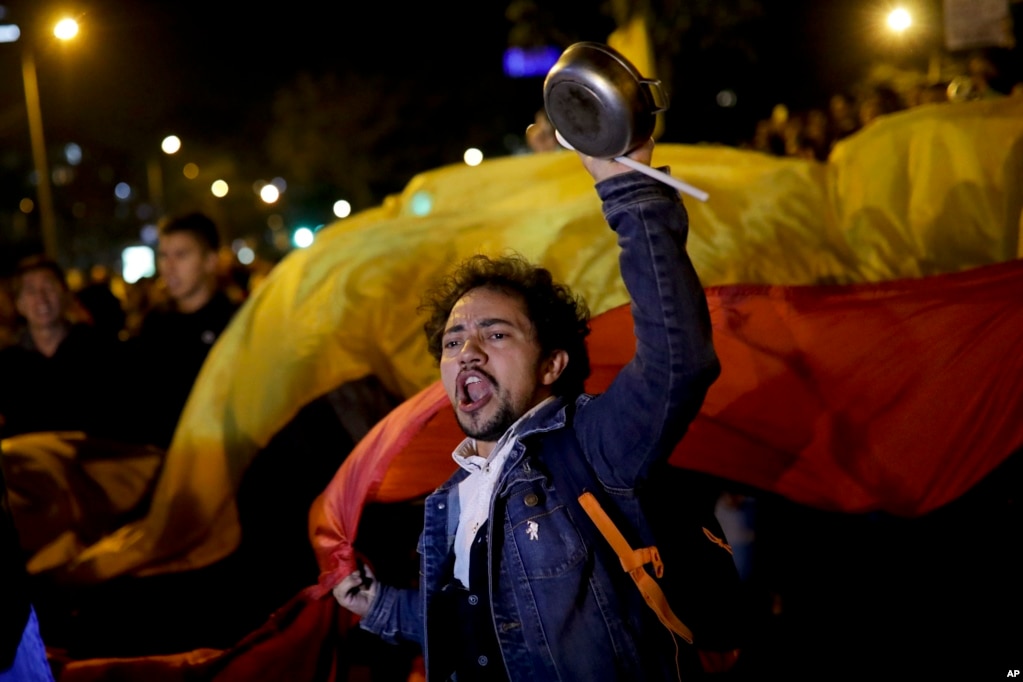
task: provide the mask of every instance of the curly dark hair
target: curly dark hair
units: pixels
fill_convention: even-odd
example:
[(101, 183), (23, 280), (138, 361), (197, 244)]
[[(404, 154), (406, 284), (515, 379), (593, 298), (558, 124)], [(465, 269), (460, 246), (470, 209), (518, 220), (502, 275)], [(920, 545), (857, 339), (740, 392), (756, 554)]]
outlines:
[(428, 314), (424, 326), (429, 352), (439, 362), (442, 352), (442, 339), (447, 321), (454, 306), (470, 290), (482, 287), (493, 289), (520, 296), (524, 302), (527, 315), (536, 331), (542, 357), (547, 357), (557, 350), (564, 350), (570, 358), (566, 368), (552, 386), (553, 394), (561, 396), (573, 396), (584, 392), (584, 383), (590, 372), (590, 364), (585, 339), (590, 332), (589, 323), (590, 313), (585, 301), (566, 286), (555, 282), (549, 270), (536, 266), (519, 254), (494, 258), (479, 254), (466, 259), (451, 273), (425, 294), (419, 311)]

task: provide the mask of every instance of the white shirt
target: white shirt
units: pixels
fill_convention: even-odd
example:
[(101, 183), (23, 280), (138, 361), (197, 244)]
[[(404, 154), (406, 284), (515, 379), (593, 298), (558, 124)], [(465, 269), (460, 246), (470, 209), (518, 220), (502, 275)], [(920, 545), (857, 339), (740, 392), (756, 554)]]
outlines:
[(452, 454), (454, 461), (461, 467), (470, 472), (469, 476), (458, 484), (459, 506), (459, 520), (454, 540), (455, 561), (453, 571), (454, 577), (467, 587), (469, 583), (469, 561), (472, 544), (480, 528), (489, 518), (494, 491), (508, 456), (518, 440), (517, 427), (543, 405), (554, 398), (549, 397), (525, 413), (504, 433), (495, 446), (489, 458), (478, 456), (476, 439), (465, 438)]

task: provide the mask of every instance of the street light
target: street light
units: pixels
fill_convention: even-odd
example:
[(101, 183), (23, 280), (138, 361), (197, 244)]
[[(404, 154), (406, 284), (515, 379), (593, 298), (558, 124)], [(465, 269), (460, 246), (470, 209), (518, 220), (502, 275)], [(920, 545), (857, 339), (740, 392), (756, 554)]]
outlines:
[(933, 83), (940, 79), (941, 63), (941, 56), (939, 48), (933, 44), (935, 29), (933, 25), (926, 27), (926, 20), (922, 23), (919, 17), (915, 16), (907, 9), (903, 7), (896, 7), (888, 12), (885, 18), (885, 22), (889, 30), (894, 34), (900, 37), (900, 41), (905, 42), (911, 39), (910, 33), (917, 33), (913, 38), (925, 44), (931, 43), (929, 50), (927, 66), (927, 79)]
[[(147, 162), (147, 173), (150, 198), (158, 214), (163, 214), (166, 210), (166, 190), (162, 157), (156, 157), (150, 156)], [(160, 147), (164, 155), (170, 156), (175, 154), (182, 149), (182, 140), (176, 135), (171, 134), (166, 136), (161, 140)]]
[[(22, 57), (22, 69), (31, 146), (37, 182), (37, 197), (40, 209), (40, 223), (44, 249), (47, 255), (54, 259), (58, 258), (58, 246), (56, 228), (56, 222), (43, 128), (37, 73), (31, 35), (23, 42)], [(78, 26), (74, 19), (64, 18), (54, 26), (53, 35), (60, 40), (71, 40), (78, 32)]]
[(887, 24), (889, 28), (897, 33), (901, 33), (908, 29), (912, 24), (912, 17), (906, 9), (902, 8), (895, 8), (887, 15)]

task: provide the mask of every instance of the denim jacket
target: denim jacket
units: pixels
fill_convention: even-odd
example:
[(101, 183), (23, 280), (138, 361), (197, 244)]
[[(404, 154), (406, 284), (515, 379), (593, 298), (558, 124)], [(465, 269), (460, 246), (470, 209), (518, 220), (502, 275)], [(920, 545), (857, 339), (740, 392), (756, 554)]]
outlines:
[[(708, 388), (721, 372), (711, 339), (710, 319), (702, 286), (685, 249), (689, 218), (676, 191), (635, 171), (609, 178), (596, 185), (606, 220), (618, 236), (621, 275), (630, 294), (637, 352), (602, 395), (578, 395), (573, 411), (566, 410), (565, 398), (550, 402), (518, 427), (520, 434), (492, 497), (488, 532), (492, 615), (509, 680), (649, 680), (677, 678), (676, 643), (644, 603), (633, 583), (622, 581), (623, 569), (587, 545), (564, 505), (577, 504), (571, 491), (559, 490), (546, 473), (545, 457), (585, 456), (598, 479), (627, 515), (635, 510), (633, 491), (655, 464), (666, 460), (700, 409)], [(426, 499), (424, 526), (419, 545), (421, 575), (418, 589), (402, 590), (383, 585), (361, 626), (389, 641), (414, 641), (422, 645), (429, 681), (449, 675), (435, 653), (451, 626), (438, 622), (432, 606), (451, 575), (454, 540), (459, 511), (457, 484), (468, 474), (461, 469)], [(558, 438), (558, 453), (544, 447), (544, 433), (571, 428), (575, 439)]]

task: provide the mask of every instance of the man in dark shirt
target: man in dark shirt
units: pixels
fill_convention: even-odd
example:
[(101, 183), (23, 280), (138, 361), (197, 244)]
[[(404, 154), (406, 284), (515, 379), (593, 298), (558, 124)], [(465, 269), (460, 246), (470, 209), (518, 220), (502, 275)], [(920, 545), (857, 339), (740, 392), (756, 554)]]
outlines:
[(150, 311), (144, 319), (137, 337), (132, 339), (133, 355), (139, 366), (138, 376), (143, 383), (139, 397), (136, 439), (165, 448), (169, 447), (181, 413), (208, 353), (239, 307), (218, 285), (217, 273), (220, 238), (215, 223), (203, 213), (191, 213), (169, 219), (161, 225), (157, 258), (159, 275), (168, 299)]
[(57, 263), (43, 256), (32, 256), (19, 263), (13, 276), (13, 289), (16, 308), (23, 323), (15, 344), (0, 350), (0, 437), (43, 431), (83, 431), (90, 435), (116, 437), (125, 417), (120, 410), (121, 394), (117, 380), (122, 373), (118, 357), (119, 341), (102, 336), (92, 325), (71, 320), (71, 296), (63, 271)]

